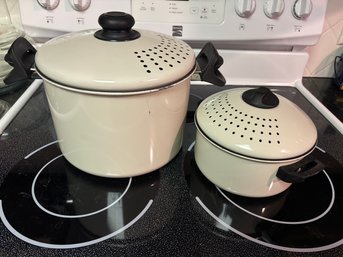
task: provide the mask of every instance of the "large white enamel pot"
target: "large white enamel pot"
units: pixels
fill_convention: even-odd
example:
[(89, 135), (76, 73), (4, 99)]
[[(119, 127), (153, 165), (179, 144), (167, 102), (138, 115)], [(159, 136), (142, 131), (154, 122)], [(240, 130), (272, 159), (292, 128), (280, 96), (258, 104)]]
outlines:
[(263, 197), (275, 195), (289, 188), (292, 183), (301, 182), (323, 170), (322, 161), (312, 158), (311, 153), (315, 148), (317, 140), (317, 133), (316, 128), (311, 119), (297, 106), (282, 96), (272, 92), (267, 88), (261, 87), (256, 89), (246, 88), (229, 89), (210, 96), (199, 105), (195, 115), (195, 122), (197, 129), (195, 149), (195, 160), (201, 172), (213, 183), (226, 191), (243, 196), (252, 197)]
[[(222, 59), (215, 50), (214, 60), (207, 54), (216, 49), (204, 50), (196, 60), (192, 48), (186, 43), (173, 37), (152, 31), (131, 29), (135, 22), (131, 15), (120, 12), (107, 12), (99, 17), (100, 30), (90, 30), (71, 33), (52, 39), (37, 49), (34, 60), (38, 75), (44, 80), (44, 86), (60, 148), (65, 158), (73, 165), (81, 170), (95, 175), (109, 177), (129, 177), (144, 174), (157, 169), (166, 164), (177, 154), (181, 147), (184, 123), (188, 104), (190, 82), (197, 66), (205, 66), (209, 80), (225, 82), (220, 74), (216, 77), (211, 76), (217, 70), (206, 69), (211, 59), (213, 69), (217, 69), (222, 63)], [(16, 49), (14, 43), (9, 52), (7, 58), (12, 66), (16, 66), (17, 58), (26, 65), (31, 53), (36, 51), (32, 47), (27, 50), (23, 47)], [(20, 56), (12, 57), (13, 53)]]

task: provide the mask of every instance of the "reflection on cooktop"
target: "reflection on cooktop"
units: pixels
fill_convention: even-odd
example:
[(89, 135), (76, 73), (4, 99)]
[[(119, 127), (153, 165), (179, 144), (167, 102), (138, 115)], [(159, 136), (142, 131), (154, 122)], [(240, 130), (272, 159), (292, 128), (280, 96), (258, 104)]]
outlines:
[(312, 252), (330, 249), (343, 244), (343, 219), (343, 178), (338, 171), (342, 170), (341, 165), (331, 157), (327, 161), (329, 165), (324, 171), (302, 183), (294, 184), (287, 190), (275, 196), (263, 198), (251, 198), (235, 195), (220, 189), (210, 182), (197, 167), (191, 147), (185, 156), (184, 170), (194, 207), (201, 220), (223, 236), (230, 236), (230, 231), (256, 243), (276, 249), (297, 252)]
[(1, 201), (0, 214), (2, 221), (11, 232), (24, 241), (36, 245), (49, 248), (74, 248), (93, 244), (122, 233), (121, 238), (125, 239), (123, 232), (144, 216), (151, 206), (159, 190), (159, 172), (153, 172), (146, 175), (133, 178), (115, 179), (97, 177), (78, 170), (66, 161), (56, 144), (52, 143), (34, 152), (18, 163), (10, 172), (6, 178), (0, 190)]

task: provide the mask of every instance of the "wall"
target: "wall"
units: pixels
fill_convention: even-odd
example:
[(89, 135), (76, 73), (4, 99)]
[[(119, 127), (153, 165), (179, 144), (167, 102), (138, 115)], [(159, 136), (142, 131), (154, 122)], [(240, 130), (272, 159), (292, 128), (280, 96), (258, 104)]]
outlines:
[(324, 77), (334, 77), (334, 60), (335, 56), (343, 54), (343, 0), (328, 0), (328, 5), (326, 15), (326, 19), (324, 24), (323, 33), (319, 41), (315, 46), (309, 47), (305, 50), (309, 53), (310, 57), (305, 70), (304, 74), (305, 76)]
[[(329, 77), (333, 77), (334, 73), (333, 65), (335, 56), (343, 54), (343, 0), (328, 0), (328, 6), (327, 11), (326, 18), (322, 35), (319, 42), (314, 46), (306, 48), (306, 51), (309, 53), (310, 57), (303, 76)], [(20, 26), (19, 8), (18, 5), (17, 0), (0, 0), (1, 1), (7, 1), (11, 15), (13, 23), (18, 26)], [(342, 45), (338, 45), (339, 41)]]

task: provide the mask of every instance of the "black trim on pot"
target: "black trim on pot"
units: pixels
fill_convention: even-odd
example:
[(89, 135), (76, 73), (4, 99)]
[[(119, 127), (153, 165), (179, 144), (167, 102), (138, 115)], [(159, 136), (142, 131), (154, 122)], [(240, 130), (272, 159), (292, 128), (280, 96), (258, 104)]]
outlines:
[(122, 96), (139, 95), (153, 93), (168, 89), (175, 86), (181, 84), (179, 83), (191, 77), (194, 72), (196, 68), (196, 64), (194, 66), (189, 73), (188, 73), (180, 79), (176, 81), (171, 82), (167, 84), (164, 84), (160, 86), (155, 88), (138, 90), (126, 91), (118, 91), (92, 90), (75, 87), (70, 86), (63, 84), (60, 83), (47, 77), (36, 67), (36, 71), (39, 76), (44, 80), (59, 88), (74, 92), (85, 94), (95, 95), (114, 96)]

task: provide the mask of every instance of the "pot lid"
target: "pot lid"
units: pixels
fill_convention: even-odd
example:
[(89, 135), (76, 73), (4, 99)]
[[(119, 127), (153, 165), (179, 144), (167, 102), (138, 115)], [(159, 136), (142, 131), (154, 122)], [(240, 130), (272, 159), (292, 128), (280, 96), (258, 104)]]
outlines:
[(257, 89), (245, 88), (230, 89), (215, 94), (205, 99), (199, 106), (196, 112), (196, 123), (199, 130), (210, 140), (221, 147), (233, 152), (249, 157), (266, 160), (281, 160), (295, 158), (303, 155), (312, 150), (316, 143), (317, 139), (317, 133), (316, 128), (311, 119), (296, 105), (282, 96), (272, 92), (268, 89), (262, 87)]
[(95, 91), (136, 91), (157, 88), (180, 80), (189, 75), (195, 69), (195, 57), (193, 51), (189, 45), (179, 39), (160, 33), (144, 30), (132, 30), (131, 28), (134, 24), (134, 20), (131, 15), (120, 12), (110, 12), (101, 15), (98, 20), (103, 30), (92, 30), (70, 33), (53, 39), (42, 45), (38, 50), (35, 58), (36, 68), (42, 76), (63, 85), (71, 87)]

